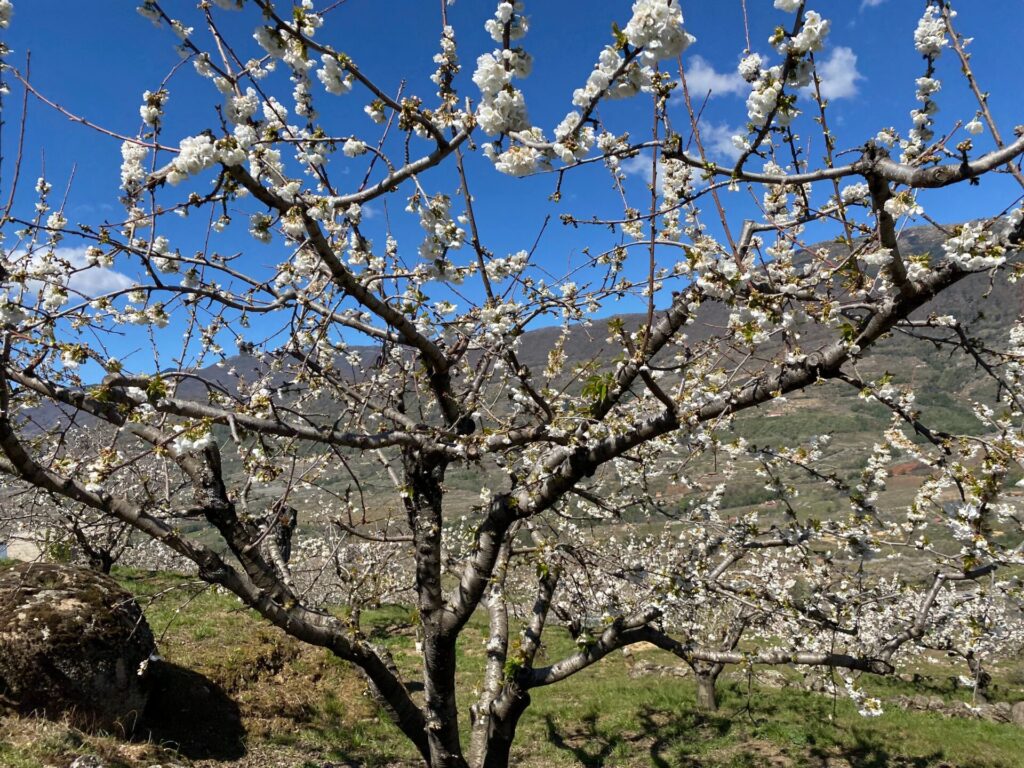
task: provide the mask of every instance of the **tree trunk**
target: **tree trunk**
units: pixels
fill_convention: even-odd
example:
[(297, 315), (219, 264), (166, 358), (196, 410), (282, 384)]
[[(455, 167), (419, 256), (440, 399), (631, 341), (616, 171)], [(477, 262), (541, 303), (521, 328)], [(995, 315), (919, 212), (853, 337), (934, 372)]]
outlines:
[(695, 677), (697, 684), (697, 709), (702, 712), (715, 712), (718, 708), (716, 685), (717, 680), (722, 668), (716, 664), (716, 668), (695, 670)]
[(415, 549), (416, 587), (423, 640), (424, 703), (431, 768), (468, 768), (461, 746), (455, 685), (456, 675), (455, 636), (445, 631), (443, 624), (445, 609), (441, 580), (441, 542), (443, 522), (443, 483), (447, 462), (424, 456), (410, 449), (403, 455), (405, 476), (410, 491), (405, 501)]
[(454, 645), (445, 638), (440, 640), (435, 633), (429, 630), (425, 634), (424, 648), (425, 690), (427, 717), (427, 733), (431, 756), (430, 768), (469, 768), (462, 754), (458, 722), (458, 714), (454, 690), (456, 655)]
[(514, 739), (515, 731), (514, 726), (507, 735), (493, 736), (489, 741), (487, 750), (480, 768), (507, 768), (510, 764), (510, 751)]
[(507, 689), (494, 705), (491, 712), (480, 725), (487, 728), (486, 745), (482, 755), (475, 755), (473, 759), (473, 768), (507, 768), (510, 764), (510, 753), (519, 720), (530, 703), (530, 694), (516, 685), (513, 690)]
[(87, 553), (88, 562), (90, 569), (109, 575), (111, 573), (114, 560), (108, 551), (95, 551)]
[(966, 655), (967, 664), (975, 682), (974, 692), (974, 696), (977, 701), (984, 702), (988, 701), (989, 688), (991, 681), (991, 675), (984, 668), (980, 659), (975, 655), (973, 651), (969, 651)]

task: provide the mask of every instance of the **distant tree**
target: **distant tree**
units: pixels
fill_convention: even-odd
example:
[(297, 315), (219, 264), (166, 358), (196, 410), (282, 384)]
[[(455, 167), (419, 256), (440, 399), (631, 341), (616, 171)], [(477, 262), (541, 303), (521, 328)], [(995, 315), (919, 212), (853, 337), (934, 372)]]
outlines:
[[(130, 523), (62, 494), (31, 487), (29, 494), (18, 488), (8, 497), (4, 520), (5, 533), (34, 544), (39, 559), (80, 564), (109, 575), (116, 564), (154, 569), (180, 569), (187, 563), (172, 551), (145, 536)], [(125, 466), (107, 482), (110, 490), (144, 508), (159, 504), (159, 499), (181, 492), (181, 488), (170, 488), (171, 477), (162, 459), (147, 452)], [(86, 467), (95, 467), (97, 458), (110, 452), (116, 444), (116, 431), (101, 425), (84, 431), (67, 424), (60, 436), (65, 464), (73, 474), (85, 473), (86, 483), (94, 483), (99, 478)]]
[[(687, 90), (689, 34), (677, 0), (638, 0), (606, 41), (585, 84), (564, 99), (574, 106), (553, 128), (529, 119), (524, 89), (532, 64), (522, 3), (501, 2), (485, 25), (495, 48), (478, 54), (469, 87), (443, 2), (431, 92), (417, 92), (414, 77), (394, 92), (376, 79), (377, 61), (355, 61), (331, 42), (347, 5), (214, 0), (178, 20), (169, 5), (147, 0), (138, 10), (178, 36), (178, 50), (208, 87), (212, 110), (189, 107), (190, 136), (169, 138), (172, 79), (143, 94), (141, 131), (129, 136), (57, 107), (121, 143), (122, 217), (73, 225), (45, 177), (27, 211), (15, 191), (23, 155), (5, 134), (0, 376), (0, 445), (10, 493), (46, 495), (147, 536), (289, 634), (349, 661), (428, 766), (507, 766), (516, 728), (536, 689), (558, 683), (630, 644), (646, 641), (676, 655), (699, 673), (702, 706), (715, 706), (714, 681), (725, 665), (794, 664), (833, 669), (866, 715), (879, 708), (857, 688), (856, 673), (887, 673), (914, 648), (966, 646), (956, 618), (985, 604), (1012, 613), (1020, 591), (1001, 566), (1022, 564), (1020, 505), (1007, 493), (1024, 458), (1024, 324), (1018, 318), (999, 345), (982, 340), (942, 306), (948, 288), (976, 273), (1000, 282), (1020, 275), (1024, 136), (997, 126), (948, 2), (929, 2), (911, 37), (923, 63), (909, 132), (887, 128), (839, 151), (817, 62), (830, 24), (799, 0), (778, 0), (770, 57), (747, 51), (738, 69), (750, 92), (733, 162), (715, 162), (701, 113), (705, 95)], [(825, 435), (753, 446), (730, 431), (735, 416), (830, 380), (851, 388), (892, 414), (851, 483), (830, 471)], [(908, 379), (869, 373), (875, 344), (895, 332), (965, 357), (998, 386), (997, 399), (972, 409), (984, 433), (958, 436), (923, 421)], [(422, 642), (422, 697), (362, 629), (362, 609), (410, 596)], [(931, 253), (912, 250), (897, 235), (933, 194), (974, 195), (980, 183), (992, 205), (989, 218), (935, 228)], [(484, 683), (469, 711), (470, 742), (460, 736), (455, 642), (477, 611), (488, 621)], [(581, 247), (551, 255), (525, 214), (543, 179)], [(977, 98), (977, 113), (935, 132), (940, 56)], [(890, 507), (880, 495), (896, 451), (919, 462), (927, 475), (910, 506)], [(609, 322), (602, 353), (582, 361), (572, 355), (577, 325), (620, 305), (640, 312)], [(726, 485), (737, 476), (763, 479), (770, 499), (736, 517), (721, 510)], [(819, 484), (845, 511), (826, 517), (796, 495), (794, 475)], [(541, 661), (544, 632), (555, 622), (568, 628), (579, 648), (564, 658)], [(608, 203), (582, 214), (567, 198), (573, 184), (610, 192)], [(80, 277), (114, 269), (131, 284), (87, 291)], [(110, 428), (103, 449), (75, 450), (74, 433)], [(3, 80), (46, 100), (8, 55)], [(539, 364), (523, 334), (551, 327)], [(649, 181), (638, 203), (628, 168), (643, 168)], [(456, 478), (480, 500), (455, 506)], [(395, 50), (383, 27), (357, 32), (381, 35), (381, 58)], [(488, 239), (522, 243), (512, 252), (487, 246)], [(11, 21), (11, 2), (0, 0), (0, 28)], [(257, 45), (236, 33), (247, 18)]]

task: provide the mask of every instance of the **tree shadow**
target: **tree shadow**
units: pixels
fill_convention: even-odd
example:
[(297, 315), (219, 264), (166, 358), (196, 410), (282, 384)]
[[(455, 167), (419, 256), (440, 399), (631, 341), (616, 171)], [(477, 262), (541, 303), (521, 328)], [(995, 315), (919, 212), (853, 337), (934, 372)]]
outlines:
[(196, 672), (165, 661), (153, 662), (150, 668), (150, 694), (143, 716), (135, 731), (135, 740), (150, 740), (172, 749), (188, 759), (235, 760), (247, 754), (244, 742), (246, 734), (237, 704), (212, 680)]
[[(558, 730), (552, 717), (549, 713), (545, 718), (545, 724), (548, 742), (557, 748), (571, 753), (580, 764), (589, 768), (597, 768), (604, 765), (606, 760), (618, 745), (625, 740), (621, 734), (611, 738), (599, 735), (596, 728), (597, 718), (596, 714), (591, 714), (584, 717), (581, 722), (582, 729), (572, 734), (564, 734)], [(572, 744), (566, 737), (572, 738)]]
[(822, 759), (823, 763), (828, 758), (840, 757), (846, 760), (852, 768), (927, 768), (944, 765), (942, 750), (937, 750), (928, 755), (910, 757), (894, 754), (877, 738), (863, 732), (853, 731), (854, 745), (847, 747), (834, 747), (828, 750), (814, 748), (810, 750), (811, 754)]
[[(756, 734), (760, 719), (766, 712), (728, 706), (717, 713), (704, 713), (693, 709), (644, 706), (636, 714), (637, 727), (629, 732), (611, 734), (598, 728), (598, 714), (591, 714), (571, 724), (558, 727), (551, 715), (545, 715), (547, 739), (551, 745), (570, 754), (582, 766), (597, 768), (619, 764), (614, 757), (617, 749), (625, 747), (632, 753), (647, 749), (651, 766), (658, 768), (701, 768), (710, 764), (720, 765), (706, 750), (717, 741), (726, 752), (718, 760), (727, 760), (730, 766), (760, 766), (769, 764), (765, 756), (777, 749), (786, 750), (776, 739)], [(843, 745), (830, 741), (816, 745), (813, 736), (809, 734), (804, 746), (806, 756), (825, 765), (834, 760), (851, 768), (928, 768), (945, 765), (942, 749), (923, 755), (899, 755), (899, 745), (887, 743), (878, 736), (855, 726), (851, 729), (834, 726), (843, 730)], [(827, 700), (811, 703), (806, 715), (821, 721), (828, 720)], [(744, 725), (736, 732), (739, 740), (727, 738), (742, 718), (750, 718), (750, 734)]]
[(893, 695), (906, 694), (909, 687), (914, 694), (922, 695), (923, 694), (936, 695), (946, 699), (953, 697), (959, 691), (964, 689), (956, 683), (956, 678), (952, 676), (941, 677), (917, 675), (909, 682), (887, 677), (879, 678), (875, 683), (881, 687), (892, 691)]
[(673, 768), (696, 767), (702, 764), (696, 756), (673, 754), (670, 758), (667, 754), (670, 748), (697, 734), (705, 734), (712, 738), (725, 736), (733, 726), (731, 720), (727, 717), (688, 711), (676, 711), (645, 707), (638, 712), (639, 730), (609, 735), (598, 732), (596, 713), (584, 717), (575, 728), (559, 730), (550, 714), (545, 716), (548, 743), (571, 754), (580, 764), (589, 768), (602, 768), (620, 745), (631, 745), (633, 751), (647, 746), (652, 764), (658, 768)]
[(639, 713), (638, 717), (643, 726), (643, 732), (653, 739), (649, 747), (649, 752), (652, 764), (658, 768), (699, 768), (703, 763), (696, 755), (674, 754), (669, 759), (668, 755), (671, 747), (678, 747), (686, 741), (692, 740), (695, 735), (713, 738), (720, 738), (728, 734), (733, 724), (731, 717), (710, 713), (703, 713), (693, 710), (681, 712), (668, 712), (645, 706)]

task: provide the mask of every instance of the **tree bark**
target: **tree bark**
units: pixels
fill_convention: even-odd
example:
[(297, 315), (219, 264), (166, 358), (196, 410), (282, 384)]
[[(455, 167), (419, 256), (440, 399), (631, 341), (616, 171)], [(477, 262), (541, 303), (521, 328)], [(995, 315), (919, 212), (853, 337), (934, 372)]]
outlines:
[(441, 459), (426, 457), (417, 451), (409, 450), (403, 456), (405, 477), (408, 487), (406, 507), (415, 548), (416, 589), (423, 639), (423, 664), (426, 728), (431, 768), (468, 768), (462, 749), (459, 731), (456, 695), (456, 633), (445, 631), (446, 608), (441, 585), (442, 562), (441, 545), (443, 518), (443, 483), (447, 462)]
[(91, 569), (96, 570), (107, 575), (111, 573), (113, 565), (113, 558), (109, 552), (104, 551), (98, 553), (96, 557), (89, 556), (89, 565)]
[(519, 720), (531, 702), (529, 691), (523, 690), (518, 684), (514, 684), (506, 689), (501, 698), (496, 702), (488, 719), (488, 732), (486, 740), (486, 749), (479, 764), (472, 768), (507, 768), (510, 764), (510, 753)]
[(976, 700), (983, 702), (987, 702), (992, 677), (984, 668), (980, 659), (975, 655), (973, 651), (969, 651), (965, 657), (970, 671), (975, 681), (974, 695)]
[(468, 768), (468, 764), (463, 756), (458, 725), (458, 714), (455, 693), (455, 675), (456, 657), (454, 644), (439, 636), (436, 631), (426, 631), (424, 645), (424, 684), (427, 714), (427, 736), (431, 755), (430, 768)]
[(696, 704), (699, 711), (708, 713), (718, 711), (716, 684), (719, 675), (723, 669), (723, 665), (717, 664), (709, 668), (698, 668), (694, 670), (697, 687), (697, 693)]

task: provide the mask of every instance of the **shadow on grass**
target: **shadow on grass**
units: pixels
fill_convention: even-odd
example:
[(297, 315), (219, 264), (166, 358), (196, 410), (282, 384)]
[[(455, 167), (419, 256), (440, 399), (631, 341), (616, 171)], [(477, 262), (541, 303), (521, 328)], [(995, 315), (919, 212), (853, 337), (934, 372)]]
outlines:
[(828, 725), (830, 708), (827, 701), (814, 698), (803, 701), (799, 720), (779, 717), (774, 704), (744, 702), (732, 686), (723, 686), (729, 704), (717, 713), (700, 713), (696, 709), (645, 707), (639, 710), (629, 729), (618, 733), (599, 725), (599, 714), (590, 714), (570, 724), (558, 725), (550, 715), (545, 717), (548, 743), (570, 754), (578, 763), (589, 768), (617, 765), (624, 750), (633, 755), (647, 751), (651, 765), (660, 768), (760, 768), (808, 760), (817, 765), (832, 765), (847, 768), (933, 768), (946, 765), (941, 748), (924, 755), (907, 756), (900, 754), (901, 744), (890, 742), (861, 728)]
[(599, 735), (596, 728), (597, 715), (592, 714), (583, 718), (577, 730), (571, 734), (560, 732), (551, 714), (544, 717), (548, 741), (557, 748), (571, 753), (579, 763), (588, 768), (595, 766), (603, 766), (605, 761), (618, 745), (625, 742), (625, 738), (621, 735), (609, 738)]
[(188, 759), (236, 760), (247, 754), (244, 744), (245, 732), (237, 704), (215, 683), (201, 674), (168, 662), (161, 661), (153, 664), (150, 670), (151, 684), (149, 700), (142, 719), (134, 734), (136, 739), (151, 740), (174, 750)]
[(679, 749), (695, 739), (699, 739), (695, 747), (703, 741), (723, 738), (730, 734), (733, 726), (733, 720), (720, 714), (687, 711), (682, 713), (668, 713), (647, 707), (638, 714), (645, 732), (653, 738), (649, 748), (652, 764), (658, 768), (698, 768), (704, 764), (701, 756), (692, 754), (693, 750)]
[[(309, 710), (308, 719), (295, 723), (295, 730), (290, 734), (277, 734), (273, 740), (279, 744), (307, 743), (321, 755), (317, 760), (302, 764), (301, 768), (383, 768), (401, 765), (420, 765), (408, 750), (404, 755), (401, 749), (396, 749), (395, 734), (386, 722), (361, 719), (355, 721), (347, 720), (346, 716), (350, 701), (345, 697), (328, 692), (318, 702), (316, 707)], [(300, 730), (303, 738), (296, 741)]]
[(545, 717), (548, 742), (557, 748), (570, 753), (580, 764), (589, 768), (600, 768), (621, 747), (628, 747), (632, 753), (647, 747), (653, 765), (659, 768), (681, 768), (691, 766), (695, 768), (704, 764), (699, 758), (679, 750), (688, 741), (720, 738), (728, 734), (732, 726), (730, 718), (685, 711), (681, 712), (644, 707), (637, 715), (638, 729), (612, 735), (598, 731), (596, 714), (586, 715), (575, 727), (559, 729), (550, 714)]
[(926, 756), (907, 757), (894, 754), (891, 750), (891, 745), (885, 745), (878, 739), (866, 734), (854, 732), (853, 736), (854, 744), (846, 747), (835, 748), (827, 752), (811, 748), (811, 754), (822, 759), (824, 765), (828, 758), (843, 758), (851, 768), (929, 768), (947, 765), (942, 761), (943, 753), (938, 751)]

